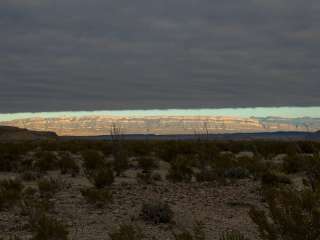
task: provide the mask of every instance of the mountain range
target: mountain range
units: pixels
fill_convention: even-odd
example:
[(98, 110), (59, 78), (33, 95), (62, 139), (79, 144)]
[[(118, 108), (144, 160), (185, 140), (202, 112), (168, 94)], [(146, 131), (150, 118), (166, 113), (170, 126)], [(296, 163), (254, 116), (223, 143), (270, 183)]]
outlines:
[(109, 135), (111, 128), (115, 125), (121, 128), (122, 133), (127, 134), (176, 135), (201, 134), (207, 133), (212, 134), (237, 133), (281, 132), (317, 132), (320, 128), (320, 118), (312, 118), (308, 117), (298, 118), (266, 117), (262, 118), (256, 117), (252, 117), (246, 118), (242, 117), (220, 116), (154, 116), (138, 117), (108, 116), (103, 115), (99, 116), (73, 117), (68, 116), (64, 117), (47, 118), (43, 117), (20, 119), (0, 122), (0, 125), (9, 126), (38, 131), (54, 132), (61, 136), (90, 136)]

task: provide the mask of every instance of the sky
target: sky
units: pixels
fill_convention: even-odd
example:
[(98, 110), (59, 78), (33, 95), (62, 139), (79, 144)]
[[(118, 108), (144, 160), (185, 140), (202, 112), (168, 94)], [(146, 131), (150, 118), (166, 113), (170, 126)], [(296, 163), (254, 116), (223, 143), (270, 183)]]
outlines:
[(251, 107), (310, 106), (320, 106), (320, 1), (314, 0), (135, 0), (0, 0), (0, 113), (112, 110), (153, 109), (205, 109)]

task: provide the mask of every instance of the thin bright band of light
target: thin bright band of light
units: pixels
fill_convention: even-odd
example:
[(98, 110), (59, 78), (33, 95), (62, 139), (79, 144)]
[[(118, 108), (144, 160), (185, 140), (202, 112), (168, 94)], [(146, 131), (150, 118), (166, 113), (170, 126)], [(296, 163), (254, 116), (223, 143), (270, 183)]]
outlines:
[(254, 108), (227, 108), (205, 109), (164, 109), (136, 110), (119, 110), (97, 111), (74, 111), (52, 112), (21, 113), (0, 113), (0, 121), (8, 121), (18, 119), (42, 117), (45, 118), (70, 117), (100, 116), (124, 116), (133, 117), (156, 116), (227, 116), (250, 117), (279, 117), (298, 118), (303, 117), (320, 118), (320, 107), (258, 107)]

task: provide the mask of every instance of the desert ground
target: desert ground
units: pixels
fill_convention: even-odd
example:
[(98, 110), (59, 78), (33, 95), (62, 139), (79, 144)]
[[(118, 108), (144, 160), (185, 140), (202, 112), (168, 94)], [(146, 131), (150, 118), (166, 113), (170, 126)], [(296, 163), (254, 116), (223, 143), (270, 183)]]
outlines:
[[(158, 143), (134, 142), (73, 142), (45, 141), (22, 143), (2, 143), (0, 149), (0, 235), (1, 239), (94, 239), (98, 240), (137, 239), (179, 240), (188, 239), (267, 239), (262, 236), (257, 223), (249, 213), (254, 208), (269, 212), (263, 189), (311, 189), (313, 182), (308, 185), (308, 163), (318, 161), (319, 143), (275, 142), (220, 143), (203, 141), (195, 142), (177, 142), (171, 141)], [(197, 226), (203, 236), (198, 237), (195, 230)], [(258, 151), (265, 147), (265, 152)], [(239, 238), (232, 238), (232, 234)]]

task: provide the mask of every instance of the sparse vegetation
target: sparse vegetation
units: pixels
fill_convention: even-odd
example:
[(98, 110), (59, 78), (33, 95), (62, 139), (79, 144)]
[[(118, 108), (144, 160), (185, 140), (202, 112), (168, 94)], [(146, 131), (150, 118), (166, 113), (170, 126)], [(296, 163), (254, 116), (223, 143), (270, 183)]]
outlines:
[[(88, 230), (93, 232), (98, 229), (94, 234), (114, 240), (165, 238), (180, 240), (204, 240), (208, 239), (235, 240), (260, 239), (254, 234), (256, 226), (262, 240), (319, 240), (320, 218), (320, 142), (254, 141), (211, 141), (205, 138), (194, 141), (128, 141), (123, 139), (119, 128), (114, 128), (112, 141), (90, 141), (82, 140), (26, 142), (22, 143), (0, 143), (0, 209), (3, 220), (0, 224), (5, 234), (0, 233), (0, 239), (4, 235), (5, 239), (25, 238), (32, 239), (68, 239), (70, 230), (70, 239), (82, 238), (81, 226), (88, 226)], [(196, 218), (204, 216), (206, 228), (187, 228), (192, 220)], [(132, 224), (122, 225), (116, 230), (109, 233), (107, 229), (112, 229), (114, 223), (126, 222), (130, 220)], [(236, 231), (229, 231), (219, 234), (220, 229), (233, 229), (237, 223), (242, 234)], [(243, 220), (251, 216), (252, 221), (243, 226)], [(220, 219), (224, 227), (218, 226)], [(255, 205), (247, 216), (247, 211)], [(138, 222), (143, 228), (136, 227)]]
[(257, 224), (261, 239), (266, 240), (288, 239), (289, 240), (315, 240), (320, 238), (320, 205), (318, 193), (315, 193), (308, 190), (299, 191), (287, 188), (275, 188), (265, 191), (264, 195), (268, 208), (268, 212), (256, 208), (252, 208), (250, 212), (250, 216), (255, 223)]
[(31, 217), (29, 221), (29, 226), (33, 235), (31, 239), (34, 240), (67, 240), (70, 238), (68, 237), (69, 233), (68, 230), (65, 224), (64, 225), (61, 221), (47, 215), (41, 212), (40, 212)]
[(169, 205), (169, 204), (163, 202), (157, 201), (154, 202), (144, 203), (142, 207), (140, 216), (141, 216), (144, 221), (156, 224), (164, 223), (168, 223), (172, 221), (174, 214)]
[(193, 174), (192, 163), (190, 159), (186, 157), (182, 156), (178, 156), (172, 163), (171, 161), (171, 166), (169, 172), (167, 176), (168, 180), (175, 182), (190, 182), (192, 178)]
[(114, 175), (113, 171), (110, 167), (106, 167), (105, 165), (105, 167), (91, 171), (87, 173), (87, 176), (90, 182), (97, 188), (103, 188), (107, 186), (110, 186), (114, 181)]
[(5, 208), (9, 208), (14, 206), (20, 201), (22, 193), (24, 187), (21, 181), (17, 179), (8, 179), (4, 180), (0, 180), (0, 211)]
[(106, 205), (108, 203), (112, 202), (112, 194), (110, 190), (106, 189), (87, 188), (83, 189), (81, 189), (81, 193), (84, 198), (86, 199), (87, 203), (94, 205), (97, 207), (102, 207)]
[(59, 164), (60, 170), (62, 174), (72, 174), (70, 175), (75, 176), (80, 173), (78, 172), (80, 171), (79, 167), (76, 162), (72, 156), (69, 152), (62, 152), (60, 155)]
[(193, 228), (193, 232), (192, 233), (186, 230), (180, 233), (173, 233), (175, 240), (206, 240), (206, 235), (204, 230), (204, 226), (202, 222), (197, 222)]
[(244, 236), (244, 235), (237, 231), (229, 231), (231, 232), (226, 232), (221, 235), (219, 240), (250, 240)]
[(136, 226), (125, 224), (123, 224), (116, 230), (109, 234), (111, 240), (140, 240), (144, 238), (144, 237), (140, 228)]
[(62, 188), (62, 184), (59, 180), (52, 178), (45, 178), (41, 179), (37, 182), (39, 191), (40, 192), (40, 196), (46, 198), (51, 198)]

